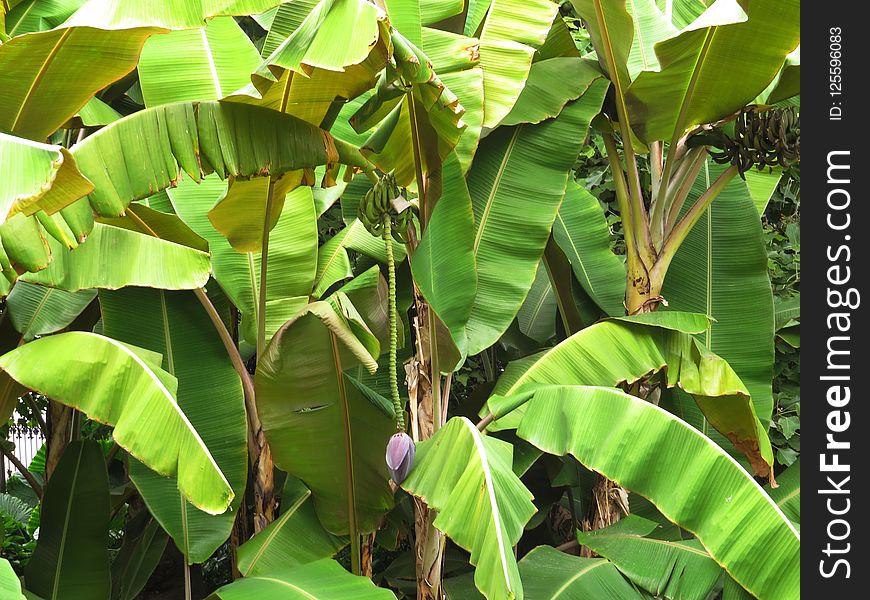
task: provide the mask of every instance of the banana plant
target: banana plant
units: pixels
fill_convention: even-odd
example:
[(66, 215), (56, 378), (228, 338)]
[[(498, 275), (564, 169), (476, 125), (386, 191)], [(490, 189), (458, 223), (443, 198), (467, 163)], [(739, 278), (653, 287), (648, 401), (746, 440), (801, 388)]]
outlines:
[[(167, 0), (155, 2), (7, 0), (0, 5), (0, 292), (6, 299), (0, 322), (0, 416), (47, 403), (45, 464), (17, 465), (41, 535), (23, 577), (27, 595), (130, 600), (151, 584), (157, 564), (176, 565), (178, 595), (201, 599), (198, 564), (226, 564), (228, 575), (208, 598), (534, 598), (538, 597), (703, 598), (722, 587), (724, 597), (793, 598), (799, 584), (799, 473), (777, 466), (769, 439), (774, 325), (793, 340), (788, 306), (774, 313), (759, 217), (779, 177), (753, 168), (787, 167), (799, 161), (799, 114), (780, 105), (799, 89), (798, 2), (573, 0), (574, 11), (552, 0)], [(611, 218), (573, 169), (598, 141), (610, 167), (619, 215)], [(125, 537), (110, 562), (108, 529)], [(65, 531), (75, 531), (86, 548), (71, 553)], [(611, 224), (617, 223), (625, 250), (613, 253)], [(20, 587), (0, 563), (0, 589)]]

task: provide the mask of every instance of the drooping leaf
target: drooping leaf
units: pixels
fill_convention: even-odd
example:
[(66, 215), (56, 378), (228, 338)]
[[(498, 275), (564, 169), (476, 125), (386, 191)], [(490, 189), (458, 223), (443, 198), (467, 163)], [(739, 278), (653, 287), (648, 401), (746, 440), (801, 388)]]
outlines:
[(219, 514), (226, 510), (233, 498), (234, 493), (199, 435), (179, 407), (175, 397), (177, 381), (159, 367), (160, 357), (149, 351), (132, 348), (109, 338), (88, 332), (68, 332), (42, 338), (23, 345), (0, 357), (0, 368), (23, 385), (63, 404), (77, 408), (93, 419), (114, 426), (113, 438), (123, 448), (162, 475), (177, 477), (179, 490), (196, 506), (210, 513)]
[[(655, 51), (655, 44), (676, 34), (678, 30), (672, 24), (656, 4), (655, 0), (629, 0), (626, 4), (626, 10), (631, 15), (634, 29), (634, 37), (627, 63), (630, 78), (634, 80), (641, 71), (653, 71), (661, 69)], [(702, 0), (697, 3), (702, 4)]]
[(478, 292), (468, 324), (468, 354), (475, 354), (492, 345), (511, 323), (529, 290), (566, 188), (569, 171), (575, 160), (590, 122), (600, 108), (603, 94), (594, 99), (587, 93), (577, 101), (568, 104), (558, 118), (535, 125), (524, 124), (509, 128), (500, 128), (487, 137), (468, 176), (468, 186), (472, 200), (475, 218), (474, 250), (478, 274)]
[[(9, 3), (10, 9), (6, 18), (6, 30), (9, 36), (13, 37), (24, 34), (52, 29), (60, 25), (74, 12), (84, 4), (84, 0), (53, 0), (48, 2), (36, 0), (13, 0)], [(4, 9), (0, 8), (0, 13)]]
[(271, 571), (265, 575), (257, 575), (243, 578), (220, 588), (210, 596), (208, 600), (258, 600), (264, 598), (278, 598), (289, 600), (395, 600), (395, 596), (390, 590), (377, 587), (366, 577), (352, 575), (332, 559), (323, 559), (312, 563)]
[(53, 249), (54, 258), (47, 268), (35, 273), (28, 273), (21, 277), (22, 281), (72, 292), (93, 288), (116, 289), (127, 286), (144, 286), (165, 289), (193, 289), (204, 286), (209, 276), (209, 255), (204, 252), (125, 229), (96, 223), (88, 241), (72, 251), (61, 248), (53, 239), (49, 242)]
[(578, 541), (599, 555), (612, 561), (621, 572), (637, 585), (658, 597), (685, 600), (705, 600), (722, 575), (722, 569), (710, 556), (697, 540), (671, 541), (647, 537), (660, 526), (656, 523), (635, 515), (628, 515), (615, 524), (599, 530), (577, 533)]
[(596, 197), (572, 180), (568, 181), (566, 193), (553, 226), (553, 238), (565, 254), (578, 281), (589, 296), (610, 316), (622, 315), (625, 311), (624, 305), (626, 274), (624, 263), (610, 248), (610, 234), (603, 210)]
[[(800, 39), (799, 0), (717, 0), (710, 8), (678, 35), (657, 44), (655, 50), (661, 69), (640, 74), (627, 91), (627, 100), (635, 131), (644, 142), (676, 139), (694, 125), (716, 121), (733, 113), (754, 99), (774, 79), (786, 56), (796, 48)], [(752, 56), (751, 62), (734, 60), (736, 47), (743, 56)]]
[(191, 563), (203, 562), (229, 537), (247, 478), (246, 416), (241, 382), (205, 310), (191, 293), (135, 288), (100, 293), (104, 334), (116, 340), (158, 353), (163, 356), (162, 368), (178, 380), (177, 403), (201, 437), (237, 498), (226, 513), (214, 515), (198, 510), (184, 500), (175, 481), (152, 471), (138, 461), (130, 460), (130, 475), (152, 515), (172, 537), (178, 547)]
[(258, 411), (276, 466), (301, 479), (312, 492), (317, 515), (327, 529), (336, 534), (375, 530), (378, 520), (392, 503), (383, 451), (394, 429), (391, 404), (375, 405), (347, 380), (344, 371), (361, 363), (371, 371), (375, 370), (379, 344), (345, 297), (310, 304), (276, 333), (258, 365), (255, 381)]
[(531, 67), (528, 79), (515, 104), (499, 125), (508, 126), (523, 123), (538, 123), (546, 119), (556, 117), (570, 100), (575, 100), (587, 92), (603, 97), (609, 84), (598, 69), (590, 62), (576, 57), (557, 57), (534, 63)]
[(295, 565), (302, 565), (333, 556), (337, 551), (347, 544), (347, 539), (335, 536), (327, 532), (319, 522), (314, 509), (310, 491), (297, 478), (289, 477), (284, 487), (281, 503), (282, 507), (280, 516), (262, 531), (240, 546), (238, 550), (238, 564), (240, 573), (246, 577), (254, 575), (267, 575), (271, 572)]
[(789, 600), (799, 595), (800, 541), (798, 533), (780, 509), (747, 472), (728, 454), (700, 432), (656, 405), (610, 388), (561, 385), (541, 387), (533, 391), (516, 433), (545, 452), (559, 456), (571, 454), (587, 467), (628, 489), (650, 499), (666, 518), (695, 534), (713, 558), (741, 584), (759, 597), (777, 600)]
[(72, 150), (81, 172), (93, 182), (96, 189), (89, 197), (96, 211), (103, 216), (118, 216), (131, 201), (145, 198), (161, 190), (177, 185), (182, 170), (198, 183), (204, 175), (216, 172), (223, 178), (230, 176), (245, 178), (268, 175), (277, 178), (287, 172), (328, 163), (364, 165), (366, 161), (357, 150), (333, 138), (330, 134), (289, 115), (258, 107), (226, 102), (193, 102), (164, 105), (135, 113), (109, 125), (77, 144)]
[(471, 563), (476, 565), (475, 584), (488, 599), (523, 598), (523, 589), (512, 547), (520, 538), (524, 526), (535, 511), (531, 494), (512, 470), (512, 446), (491, 436), (484, 436), (465, 417), (454, 417), (430, 439), (418, 444), (414, 466), (402, 486), (408, 492), (423, 498), (429, 506), (439, 511), (433, 524), (471, 554)]
[(110, 582), (108, 546), (109, 514), (109, 484), (104, 457), (99, 445), (93, 441), (70, 441), (50, 480), (41, 504), (39, 534), (37, 546), (24, 571), (27, 589), (45, 598), (69, 598), (73, 600), (103, 600), (110, 595)]
[[(546, 353), (530, 365), (520, 364), (516, 370), (509, 367), (494, 391), (500, 395), (516, 394), (529, 384), (594, 385), (614, 387), (623, 383), (632, 383), (652, 373), (665, 370), (669, 387), (677, 386), (695, 397), (696, 402), (712, 425), (729, 437), (751, 462), (754, 469), (760, 476), (770, 476), (774, 457), (766, 431), (757, 417), (749, 394), (739, 378), (727, 362), (707, 349), (691, 336), (707, 323), (707, 319), (687, 319), (685, 314), (658, 311), (641, 316), (597, 323), (573, 335)], [(524, 409), (520, 407), (514, 414), (499, 419), (492, 429), (517, 427)], [(667, 327), (686, 329), (687, 324), (693, 325), (688, 332)]]
[(69, 325), (90, 303), (96, 296), (95, 290), (83, 290), (72, 292), (40, 286), (20, 280), (13, 288), (6, 301), (7, 316), (26, 341), (30, 341), (34, 337), (56, 332)]
[(78, 171), (75, 159), (65, 147), (39, 143), (0, 132), (0, 225), (15, 214), (21, 212), (29, 216), (41, 210), (51, 214), (93, 191), (93, 185)]
[(612, 563), (603, 558), (583, 558), (564, 553), (548, 546), (539, 546), (527, 554), (518, 564), (528, 598), (544, 600), (568, 600), (576, 598), (593, 598), (597, 600), (642, 600), (643, 596), (626, 581)]

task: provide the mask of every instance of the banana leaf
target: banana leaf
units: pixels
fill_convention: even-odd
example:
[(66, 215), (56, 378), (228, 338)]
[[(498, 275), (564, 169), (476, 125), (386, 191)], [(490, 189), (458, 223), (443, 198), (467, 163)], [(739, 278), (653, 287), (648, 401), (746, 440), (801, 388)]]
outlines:
[(70, 442), (50, 479), (41, 504), (39, 526), (39, 537), (33, 554), (24, 570), (25, 581), (28, 590), (45, 598), (68, 598), (72, 600), (104, 600), (110, 594), (110, 574), (108, 546), (109, 520), (109, 484), (104, 456), (99, 444), (91, 440)]
[(512, 446), (491, 436), (484, 436), (465, 417), (454, 417), (432, 437), (417, 446), (415, 463), (407, 479), (401, 485), (406, 491), (424, 499), (426, 504), (439, 512), (433, 525), (451, 538), (456, 544), (470, 552), (470, 562), (476, 566), (474, 579), (478, 589), (489, 599), (523, 598), (523, 589), (512, 546), (517, 543), (523, 532), (523, 528), (535, 511), (531, 494), (512, 470)]
[[(19, 579), (8, 560), (4, 558), (0, 558), (0, 594), (9, 600), (25, 600)], [(0, 28), (2, 28), (2, 20), (0, 20)]]
[(338, 535), (374, 531), (381, 516), (393, 505), (383, 453), (389, 437), (395, 430), (393, 408), (387, 401), (377, 405), (348, 381), (344, 371), (362, 363), (371, 373), (376, 369), (380, 345), (346, 297), (341, 295), (330, 300), (311, 303), (276, 333), (259, 363), (255, 379), (258, 412), (277, 467), (302, 480), (311, 491), (318, 517), (328, 531)]
[[(559, 456), (570, 454), (586, 466), (622, 486), (647, 498), (671, 521), (694, 533), (712, 557), (738, 582), (757, 597), (774, 600), (790, 600), (799, 596), (800, 540), (798, 533), (784, 513), (745, 470), (727, 453), (697, 430), (656, 405), (610, 388), (564, 385), (542, 387), (532, 391), (517, 429), (517, 435), (545, 452)], [(508, 398), (495, 403), (516, 404), (517, 398)]]
[(69, 332), (41, 338), (23, 345), (0, 357), (0, 368), (24, 386), (83, 412), (94, 420), (114, 426), (113, 437), (118, 444), (159, 474), (177, 477), (178, 489), (189, 501), (202, 510), (215, 514), (224, 513), (234, 497), (234, 492), (199, 435), (176, 402), (177, 380), (159, 367), (162, 357), (150, 351), (125, 345), (110, 338), (87, 332)]
[(206, 600), (259, 600), (265, 598), (279, 598), (283, 600), (395, 600), (395, 596), (390, 590), (376, 587), (372, 581), (366, 577), (352, 575), (336, 562), (331, 559), (323, 559), (312, 563), (270, 571), (267, 575), (246, 577), (218, 589)]
[(625, 580), (613, 564), (604, 558), (583, 558), (564, 553), (548, 546), (539, 546), (527, 554), (519, 563), (520, 573), (530, 599), (541, 600), (570, 600), (576, 598), (593, 598), (597, 600), (645, 600), (644, 596)]
[(7, 315), (14, 327), (21, 333), (24, 340), (29, 341), (36, 337), (56, 332), (68, 326), (96, 297), (96, 290), (83, 290), (72, 292), (40, 286), (20, 280), (13, 288), (6, 301)]
[[(705, 329), (708, 320), (701, 315), (660, 311), (595, 324), (570, 337), (546, 353), (530, 365), (523, 364), (514, 369), (508, 368), (493, 392), (498, 395), (510, 395), (521, 391), (524, 385), (545, 384), (618, 386), (623, 383), (630, 384), (650, 374), (665, 370), (667, 387), (677, 386), (692, 395), (712, 426), (728, 437), (747, 457), (758, 476), (772, 477), (773, 454), (765, 427), (760, 423), (748, 392), (737, 375), (725, 360), (709, 351), (690, 335)], [(493, 403), (489, 402), (489, 412), (499, 418), (491, 429), (515, 428), (524, 409), (520, 408), (515, 414), (505, 416), (493, 411)]]
[(230, 362), (226, 351), (206, 312), (192, 293), (183, 291), (173, 292), (140, 288), (100, 292), (104, 334), (121, 342), (150, 350), (163, 356), (162, 368), (178, 380), (177, 403), (210, 451), (218, 467), (235, 493), (235, 500), (224, 514), (213, 515), (195, 508), (181, 495), (176, 481), (154, 472), (137, 460), (130, 460), (129, 473), (150, 512), (191, 563), (204, 562), (230, 535), (245, 488), (247, 475), (247, 423), (241, 382)]
[(112, 583), (112, 600), (135, 600), (146, 584), (162, 557), (169, 537), (147, 511), (142, 511), (130, 520), (125, 527), (123, 542), (111, 565)]

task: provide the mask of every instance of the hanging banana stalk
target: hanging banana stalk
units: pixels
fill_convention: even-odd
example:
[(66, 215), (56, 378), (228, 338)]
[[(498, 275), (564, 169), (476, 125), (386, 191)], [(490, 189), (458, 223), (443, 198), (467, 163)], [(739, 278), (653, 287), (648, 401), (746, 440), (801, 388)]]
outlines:
[(398, 390), (397, 369), (397, 323), (395, 262), (393, 254), (392, 240), (406, 244), (409, 240), (408, 231), (413, 222), (413, 212), (410, 205), (402, 196), (393, 174), (388, 174), (378, 180), (361, 201), (358, 210), (358, 217), (371, 234), (384, 240), (388, 269), (388, 286), (389, 304), (388, 308), (390, 341), (389, 350), (389, 377), (391, 398), (395, 414), (397, 433), (390, 437), (386, 451), (386, 461), (391, 477), (396, 484), (400, 484), (405, 478), (412, 467), (415, 454), (415, 443), (405, 431), (404, 411)]

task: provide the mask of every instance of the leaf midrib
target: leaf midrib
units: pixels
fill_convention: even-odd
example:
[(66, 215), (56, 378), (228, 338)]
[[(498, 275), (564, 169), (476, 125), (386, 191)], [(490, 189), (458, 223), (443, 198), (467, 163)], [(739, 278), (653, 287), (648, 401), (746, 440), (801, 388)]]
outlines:
[(482, 238), (495, 198), (508, 163), (515, 147), (518, 136), (523, 127), (522, 125), (517, 125), (509, 142), (501, 162), (486, 202), (480, 222), (476, 232), (473, 247), (473, 254), (477, 257), (478, 248)]

